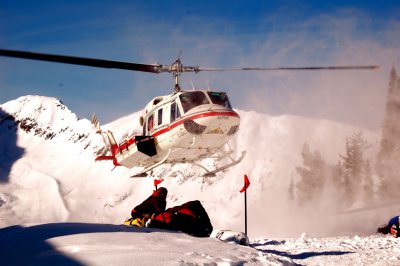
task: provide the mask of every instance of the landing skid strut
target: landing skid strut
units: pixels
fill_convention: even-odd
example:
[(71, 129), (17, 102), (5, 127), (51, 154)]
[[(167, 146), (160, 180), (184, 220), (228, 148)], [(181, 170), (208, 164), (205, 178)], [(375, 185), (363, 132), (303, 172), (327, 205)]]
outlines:
[(131, 177), (131, 178), (140, 177), (145, 177), (147, 176), (147, 172), (151, 170), (164, 163), (168, 158), (171, 152), (171, 149), (169, 149), (168, 152), (165, 157), (164, 157), (158, 162), (154, 164), (147, 166), (144, 170), (139, 173), (132, 176)]
[(244, 157), (246, 153), (246, 151), (242, 151), (242, 153), (239, 159), (235, 160), (230, 156), (229, 155), (225, 155), (231, 159), (231, 163), (225, 165), (210, 171), (205, 167), (202, 165), (198, 163), (194, 162), (192, 163), (200, 167), (205, 170), (206, 173), (202, 176), (205, 177), (214, 177), (216, 173), (222, 171), (235, 165), (241, 162)]

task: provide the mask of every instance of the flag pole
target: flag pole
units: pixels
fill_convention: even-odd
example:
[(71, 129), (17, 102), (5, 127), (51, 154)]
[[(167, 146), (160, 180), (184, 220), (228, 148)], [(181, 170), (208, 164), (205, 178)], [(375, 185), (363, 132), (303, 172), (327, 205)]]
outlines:
[(245, 233), (247, 236), (247, 188), (244, 192), (244, 196), (245, 212)]
[(244, 196), (245, 218), (245, 233), (247, 236), (247, 188), (249, 187), (250, 183), (249, 179), (248, 179), (247, 175), (244, 175), (244, 185), (242, 189), (241, 188), (240, 193), (244, 192)]

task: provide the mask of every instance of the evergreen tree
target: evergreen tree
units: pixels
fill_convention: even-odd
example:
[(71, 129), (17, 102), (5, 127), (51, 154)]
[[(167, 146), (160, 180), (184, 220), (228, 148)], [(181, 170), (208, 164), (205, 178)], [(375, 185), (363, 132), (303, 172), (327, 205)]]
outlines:
[(337, 206), (332, 206), (339, 209), (343, 209), (343, 206), (346, 206), (347, 198), (346, 199), (347, 192), (345, 183), (344, 172), (344, 168), (342, 162), (339, 160), (336, 166), (334, 166), (331, 172), (330, 178), (332, 186), (332, 190), (336, 192), (336, 197), (335, 195), (336, 200), (335, 205)]
[(363, 156), (363, 150), (367, 147), (367, 143), (363, 137), (361, 132), (352, 134), (352, 136), (346, 139), (346, 150), (345, 155), (339, 155), (342, 160), (341, 167), (341, 185), (343, 186), (340, 190), (345, 201), (347, 206), (353, 204), (357, 200), (359, 195), (363, 192), (362, 186), (365, 176), (365, 162)]
[(298, 203), (301, 205), (309, 204), (312, 200), (319, 198), (322, 192), (325, 180), (325, 162), (322, 157), (318, 151), (311, 152), (309, 145), (305, 143), (302, 149), (303, 167), (296, 167), (296, 171), (301, 177), (300, 181), (297, 183), (296, 187)]
[(366, 205), (370, 205), (374, 203), (374, 194), (372, 172), (369, 159), (368, 161), (367, 159), (364, 165), (364, 173), (363, 192), (363, 201)]
[(381, 180), (381, 185), (379, 191), (380, 199), (384, 201), (394, 199), (400, 196), (400, 127), (400, 80), (397, 75), (395, 67), (393, 65), (390, 75), (384, 121), (382, 131), (380, 151), (377, 159), (376, 170)]

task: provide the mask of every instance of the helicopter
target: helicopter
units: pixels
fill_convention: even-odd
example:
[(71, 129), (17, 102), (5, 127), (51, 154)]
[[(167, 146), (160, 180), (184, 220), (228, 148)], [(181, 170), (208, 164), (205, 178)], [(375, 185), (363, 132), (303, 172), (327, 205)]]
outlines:
[[(142, 127), (142, 134), (131, 136), (118, 143), (110, 130), (103, 131), (96, 115), (91, 118), (97, 133), (101, 135), (107, 146), (107, 153), (98, 155), (96, 161), (111, 160), (115, 167), (122, 166), (130, 169), (140, 167), (141, 171), (131, 177), (141, 177), (146, 176), (155, 168), (163, 164), (188, 163), (196, 165), (204, 170), (204, 177), (213, 176), (217, 173), (240, 163), (247, 152), (243, 150), (237, 159), (232, 157), (233, 151), (228, 142), (238, 132), (240, 124), (240, 115), (233, 109), (226, 92), (203, 90), (181, 90), (180, 83), (180, 77), (183, 72), (218, 71), (260, 71), (283, 70), (338, 70), (375, 69), (380, 66), (373, 65), (339, 66), (285, 67), (218, 68), (207, 68), (196, 66), (183, 66), (179, 57), (171, 65), (151, 64), (145, 64), (60, 55), (21, 51), (0, 49), (0, 56), (28, 59), (103, 68), (110, 68), (153, 73), (157, 74), (165, 72), (172, 73), (175, 82), (172, 94), (154, 97), (145, 107), (139, 122)], [(214, 169), (209, 169), (200, 163), (205, 158), (213, 158), (217, 160), (229, 159), (229, 162)]]

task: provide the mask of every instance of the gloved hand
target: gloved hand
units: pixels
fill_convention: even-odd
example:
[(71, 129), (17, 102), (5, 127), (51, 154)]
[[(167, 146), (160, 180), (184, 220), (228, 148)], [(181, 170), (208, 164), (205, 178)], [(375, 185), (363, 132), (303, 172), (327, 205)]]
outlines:
[(145, 224), (145, 227), (150, 227), (151, 223), (152, 220), (150, 219), (148, 219)]

